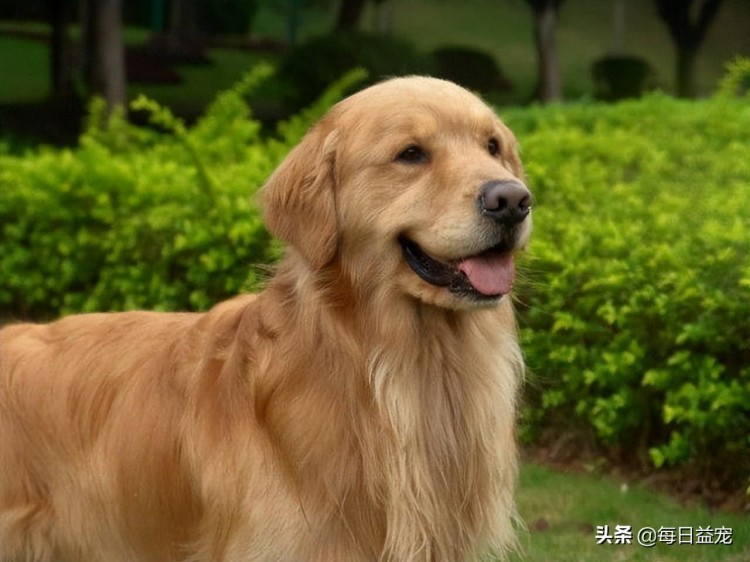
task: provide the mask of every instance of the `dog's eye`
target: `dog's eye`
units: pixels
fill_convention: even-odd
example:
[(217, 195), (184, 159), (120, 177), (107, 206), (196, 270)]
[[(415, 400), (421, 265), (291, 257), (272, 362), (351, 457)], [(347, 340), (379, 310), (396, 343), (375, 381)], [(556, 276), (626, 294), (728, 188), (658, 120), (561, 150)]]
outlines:
[(395, 160), (398, 162), (410, 164), (419, 164), (428, 162), (429, 158), (428, 154), (423, 149), (417, 145), (411, 145), (404, 149), (397, 155)]
[(493, 137), (488, 140), (487, 145), (487, 149), (491, 156), (498, 156), (500, 153), (500, 145), (497, 139)]

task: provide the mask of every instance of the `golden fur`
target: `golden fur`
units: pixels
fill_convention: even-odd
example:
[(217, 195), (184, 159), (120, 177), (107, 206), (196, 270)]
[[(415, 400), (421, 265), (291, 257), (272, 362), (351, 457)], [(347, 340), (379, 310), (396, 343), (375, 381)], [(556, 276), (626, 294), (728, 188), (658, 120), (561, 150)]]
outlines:
[[(516, 476), (515, 401), (522, 370), (510, 297), (478, 302), (422, 281), (405, 262), (397, 237), (406, 233), (429, 254), (449, 261), (481, 250), (488, 232), (475, 206), (479, 185), (489, 180), (522, 177), (512, 134), (479, 99), (451, 83), (423, 77), (391, 80), (353, 95), (333, 108), (301, 141), (270, 179), (262, 194), (268, 228), (288, 244), (287, 254), (264, 292), (221, 303), (205, 314), (136, 312), (72, 316), (48, 325), (19, 324), (0, 331), (0, 561), (173, 562), (453, 562), (482, 559), (492, 549), (502, 553), (513, 543), (513, 490)], [(394, 159), (404, 147), (417, 143), (430, 151), (430, 163), (405, 164)], [(513, 250), (525, 245), (530, 219), (520, 226)], [(487, 137), (499, 139), (500, 155), (487, 153)]]

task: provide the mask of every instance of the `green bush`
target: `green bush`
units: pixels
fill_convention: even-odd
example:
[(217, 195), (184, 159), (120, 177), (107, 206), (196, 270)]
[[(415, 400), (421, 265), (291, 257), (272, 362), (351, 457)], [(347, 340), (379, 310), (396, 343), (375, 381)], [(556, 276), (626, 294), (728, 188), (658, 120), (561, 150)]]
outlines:
[(646, 60), (636, 57), (609, 56), (597, 60), (592, 66), (592, 76), (594, 81), (597, 99), (608, 101), (616, 101), (629, 98), (638, 98), (655, 87), (655, 73)]
[[(750, 466), (750, 100), (746, 95), (746, 74), (733, 71), (714, 100), (680, 101), (657, 95), (614, 105), (557, 106), (508, 111), (504, 116), (521, 140), (529, 181), (535, 193), (535, 234), (517, 291), (523, 344), (531, 374), (525, 413), (527, 435), (541, 428), (590, 430), (605, 444), (648, 458), (658, 466), (691, 463), (715, 473), (746, 476)], [(22, 157), (0, 150), (0, 318), (44, 319), (72, 312), (134, 308), (199, 310), (262, 281), (264, 270), (253, 266), (272, 262), (279, 254), (261, 223), (252, 195), (313, 120), (363, 76), (354, 72), (334, 86), (316, 105), (282, 124), (271, 138), (264, 136), (243, 101), (268, 72), (259, 70), (217, 99), (202, 119), (189, 128), (155, 103), (140, 99), (136, 105), (151, 114), (151, 128), (133, 127), (117, 119), (104, 126), (101, 109), (92, 112), (88, 129), (77, 148), (30, 151)]]
[(347, 31), (314, 38), (290, 50), (280, 64), (279, 79), (281, 94), (288, 109), (295, 111), (309, 104), (321, 94), (329, 84), (346, 72), (356, 68), (366, 69), (370, 84), (392, 76), (412, 74), (430, 74), (434, 68), (432, 58), (418, 52), (412, 44), (402, 39), (386, 36), (353, 31)]
[(432, 55), (435, 61), (435, 76), (455, 82), (473, 91), (480, 92), (484, 94), (492, 92), (512, 90), (512, 83), (504, 74), (491, 54), (475, 48), (462, 46), (444, 46), (435, 50)]
[(535, 192), (535, 233), (519, 297), (524, 349), (531, 368), (532, 381), (526, 418), (532, 427), (554, 427), (559, 431), (591, 427), (600, 440), (635, 458), (649, 457), (657, 466), (690, 463), (725, 475), (746, 477), (750, 468), (750, 100), (723, 96), (709, 101), (685, 102), (659, 95), (614, 106), (553, 107), (516, 112), (507, 118), (520, 137), (530, 183)]
[(153, 128), (134, 127), (117, 118), (105, 125), (101, 107), (93, 109), (88, 130), (76, 149), (45, 149), (18, 157), (0, 153), (0, 318), (44, 319), (72, 312), (142, 308), (166, 310), (204, 309), (246, 287), (253, 287), (263, 276), (263, 270), (255, 266), (272, 262), (279, 254), (262, 223), (252, 196), (310, 124), (361, 75), (352, 74), (338, 83), (314, 107), (280, 126), (278, 134), (270, 138), (261, 136), (259, 123), (253, 119), (243, 98), (269, 73), (261, 68), (232, 89), (218, 96), (203, 118), (189, 129), (168, 111), (147, 100), (137, 100), (136, 107), (150, 112)]

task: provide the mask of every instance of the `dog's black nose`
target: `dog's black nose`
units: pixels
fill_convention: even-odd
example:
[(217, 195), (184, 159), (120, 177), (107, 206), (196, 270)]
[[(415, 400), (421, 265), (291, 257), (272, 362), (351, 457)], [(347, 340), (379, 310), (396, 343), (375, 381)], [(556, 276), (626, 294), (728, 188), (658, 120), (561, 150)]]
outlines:
[(479, 201), (482, 214), (501, 224), (512, 226), (521, 222), (530, 214), (532, 200), (530, 191), (520, 182), (513, 180), (496, 180), (487, 182), (481, 187)]

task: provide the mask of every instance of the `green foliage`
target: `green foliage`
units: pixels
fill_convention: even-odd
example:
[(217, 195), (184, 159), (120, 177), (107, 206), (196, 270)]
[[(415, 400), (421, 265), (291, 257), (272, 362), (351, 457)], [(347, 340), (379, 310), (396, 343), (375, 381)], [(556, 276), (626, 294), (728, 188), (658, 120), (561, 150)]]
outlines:
[(727, 73), (718, 86), (718, 91), (717, 98), (722, 99), (731, 98), (737, 96), (750, 96), (750, 58), (743, 57), (739, 57), (727, 64)]
[(281, 94), (289, 108), (295, 111), (309, 104), (323, 92), (328, 84), (337, 79), (343, 74), (355, 68), (362, 68), (366, 70), (371, 82), (376, 82), (391, 76), (414, 74), (429, 74), (434, 66), (431, 57), (419, 53), (408, 41), (392, 37), (351, 31), (347, 31), (314, 38), (290, 50), (281, 62), (279, 77), (281, 85)]
[(492, 54), (475, 48), (455, 45), (443, 46), (432, 52), (435, 60), (435, 76), (455, 82), (473, 91), (480, 92), (484, 94), (496, 91), (512, 90), (512, 84), (499, 67)]
[[(135, 127), (116, 117), (106, 122), (101, 101), (92, 105), (87, 130), (76, 149), (43, 149), (17, 158), (0, 152), (0, 317), (44, 319), (71, 312), (143, 308), (169, 310), (203, 309), (246, 288), (253, 288), (265, 278), (260, 265), (275, 261), (279, 252), (264, 227), (252, 196), (321, 111), (318, 105), (280, 127), (278, 134), (270, 138), (262, 137), (260, 124), (253, 118), (244, 99), (270, 72), (261, 66), (233, 88), (220, 94), (204, 116), (190, 128), (164, 108), (146, 99), (137, 100), (134, 107), (150, 114), (151, 128)], [(354, 73), (333, 86), (321, 101), (328, 105), (362, 75)]]
[[(504, 116), (521, 140), (529, 181), (535, 193), (535, 233), (518, 293), (523, 343), (531, 373), (526, 412), (527, 434), (543, 427), (589, 429), (603, 442), (652, 460), (657, 466), (689, 463), (721, 473), (748, 474), (750, 460), (750, 104), (741, 87), (748, 73), (745, 62), (735, 64), (716, 99), (684, 102), (657, 95), (615, 105), (558, 106), (517, 110)], [(244, 101), (266, 78), (269, 70), (259, 67), (232, 89), (219, 95), (204, 117), (189, 127), (165, 108), (143, 98), (134, 105), (150, 115), (150, 127), (133, 127), (118, 117), (106, 122), (101, 103), (92, 107), (87, 131), (75, 149), (41, 149), (18, 156), (0, 148), (0, 318), (44, 319), (72, 312), (137, 308), (186, 310), (203, 308), (263, 281), (262, 265), (276, 260), (280, 250), (265, 230), (252, 195), (314, 120), (365, 76), (358, 70), (336, 83), (315, 105), (280, 125), (273, 136), (264, 136)]]
[(726, 98), (684, 103), (661, 95), (608, 107), (596, 105), (534, 109), (507, 116), (520, 137), (530, 184), (535, 192), (535, 234), (526, 268), (528, 277), (519, 289), (523, 344), (532, 373), (532, 390), (527, 418), (536, 426), (591, 427), (603, 442), (630, 452), (635, 458), (649, 454), (656, 466), (689, 463), (746, 478), (750, 465), (750, 122), (750, 105), (746, 99)]
[(648, 91), (654, 89), (655, 83), (655, 73), (646, 60), (637, 57), (607, 56), (596, 61), (592, 66), (592, 75), (594, 79), (596, 98), (607, 101), (616, 101), (629, 98), (638, 98)]

